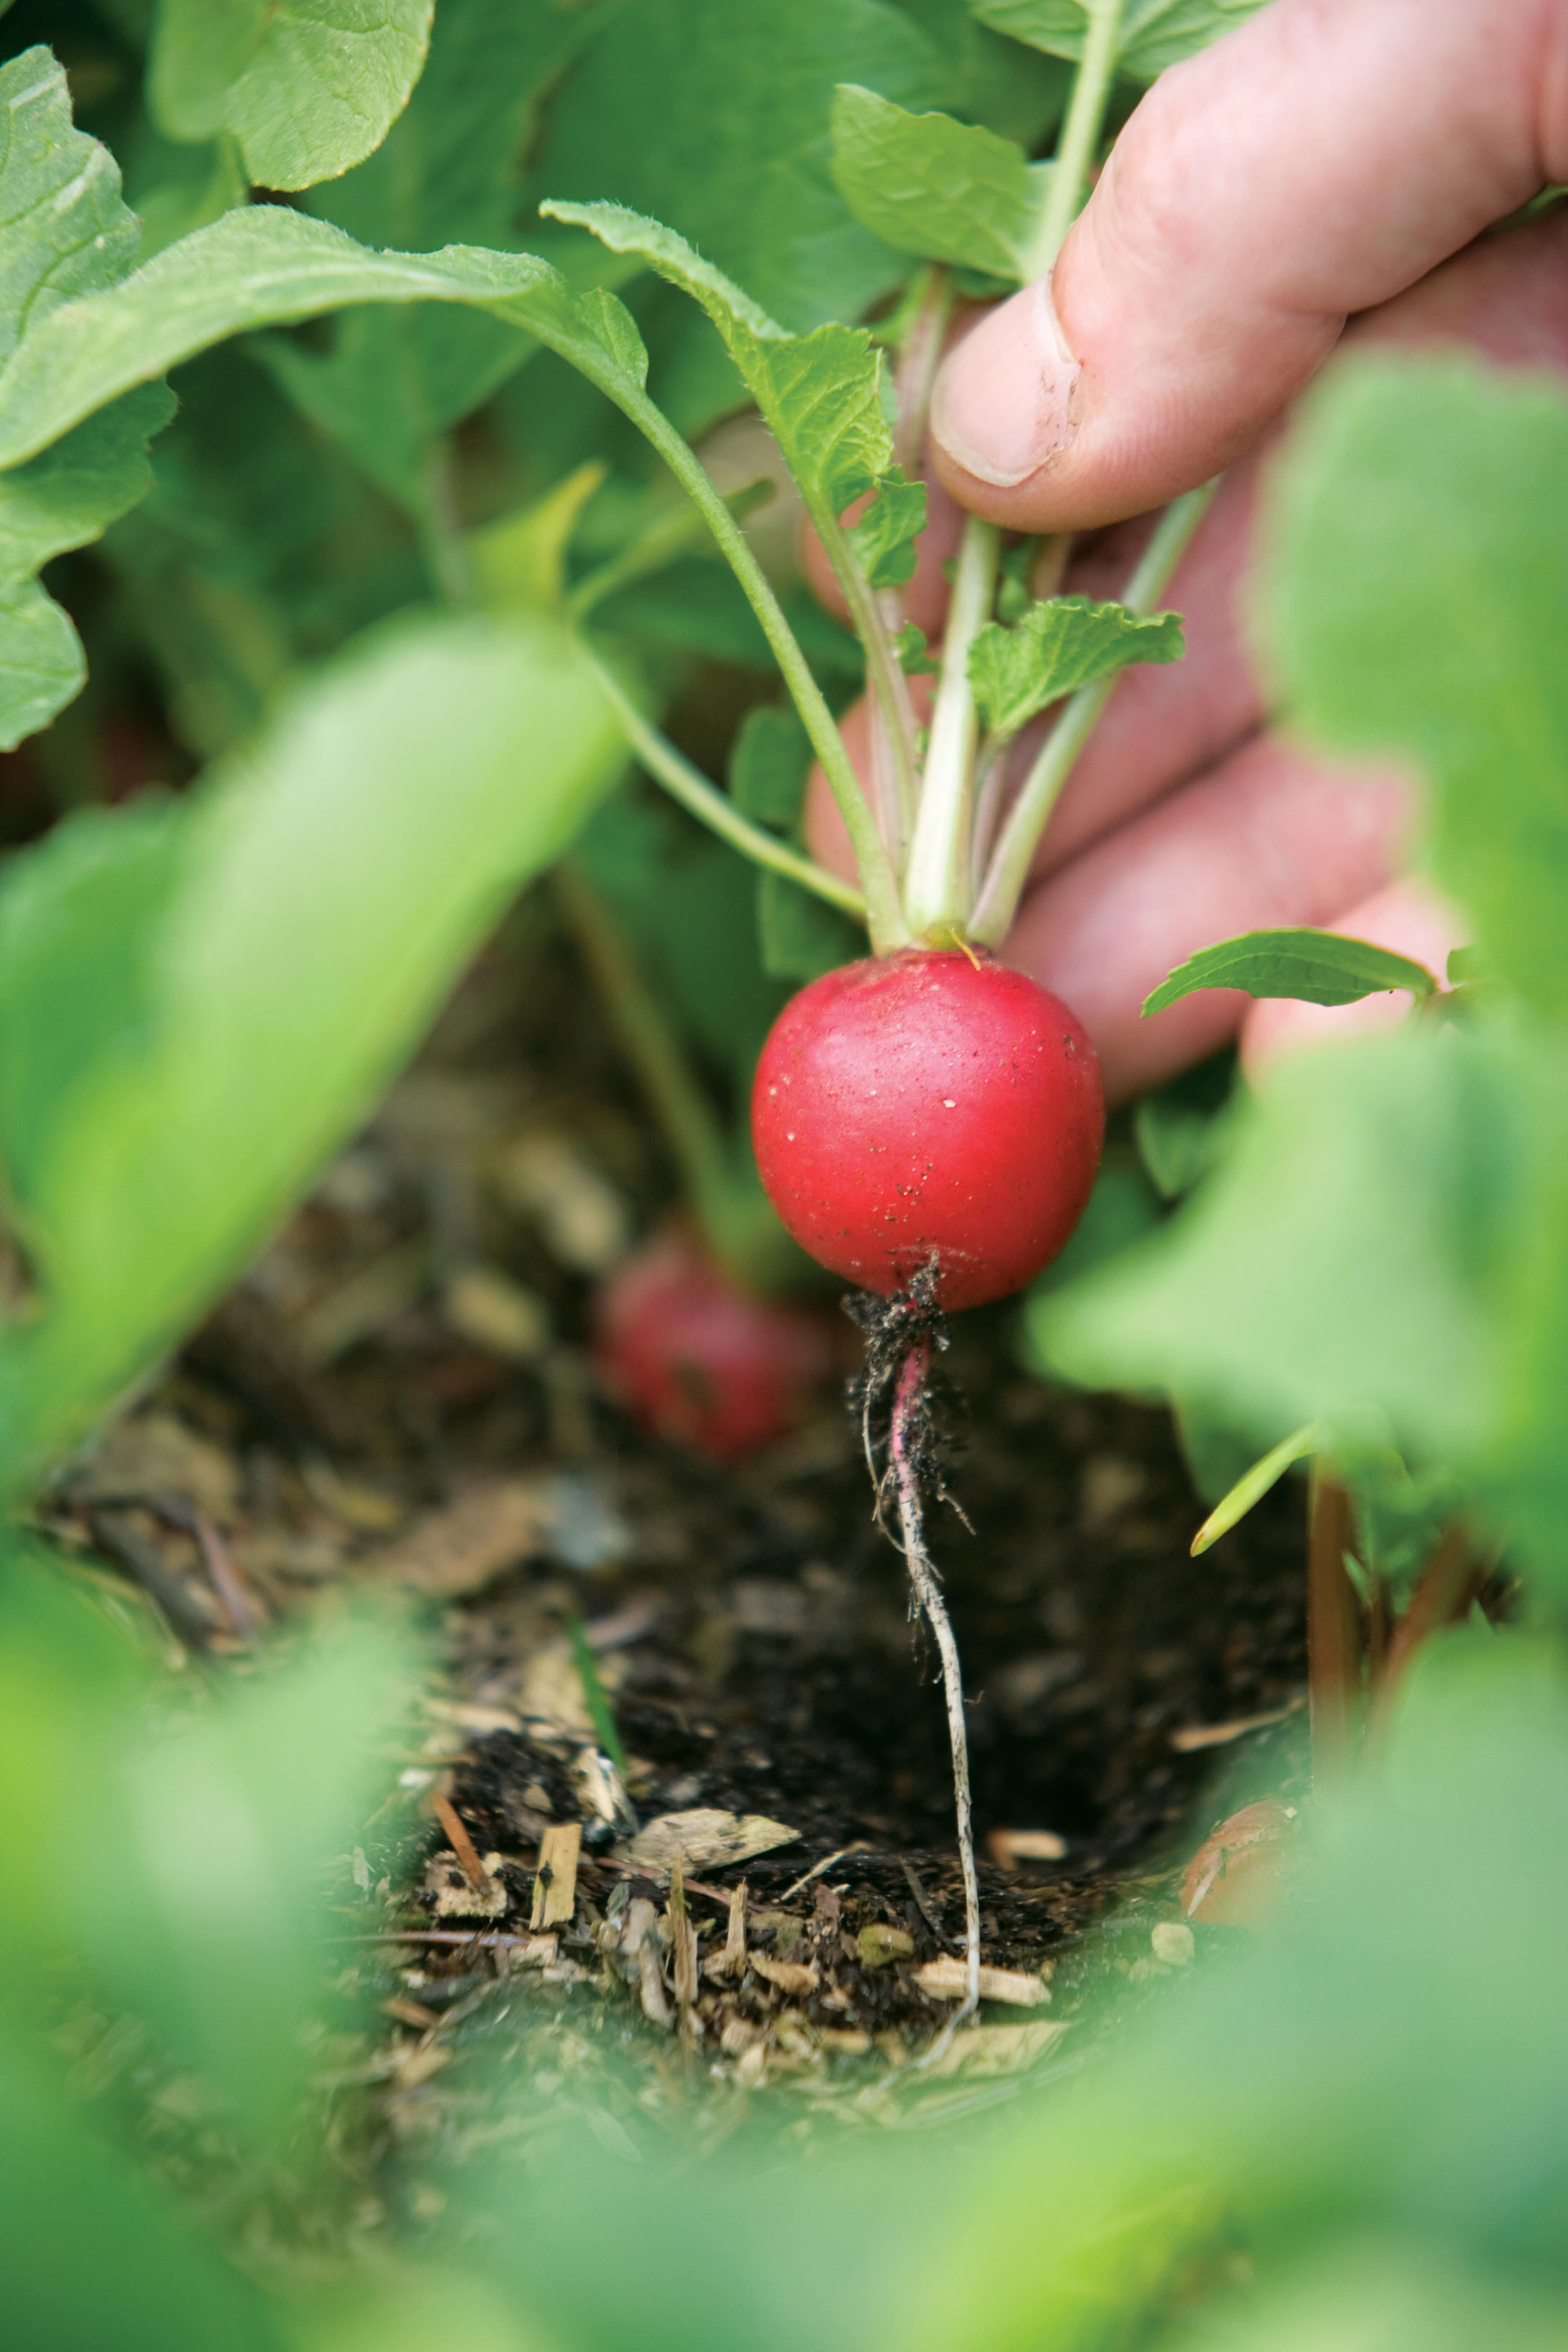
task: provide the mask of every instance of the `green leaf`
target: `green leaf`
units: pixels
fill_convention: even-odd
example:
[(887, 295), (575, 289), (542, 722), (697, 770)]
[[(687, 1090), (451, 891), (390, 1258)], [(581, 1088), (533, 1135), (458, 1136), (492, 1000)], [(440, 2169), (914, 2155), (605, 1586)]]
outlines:
[(877, 482), (878, 496), (847, 534), (849, 543), (872, 589), (902, 585), (912, 577), (916, 565), (915, 538), (926, 527), (927, 496), (924, 481), (909, 482), (897, 466)]
[(484, 608), (494, 611), (559, 610), (564, 600), (566, 551), (584, 508), (603, 484), (607, 471), (602, 461), (589, 461), (522, 509), (466, 536), (476, 598)]
[(1051, 1362), (1093, 1386), (1163, 1387), (1265, 1446), (1310, 1420), (1325, 1421), (1339, 1449), (1393, 1444), (1410, 1460), (1479, 1464), (1503, 1424), (1504, 1307), (1526, 1239), (1533, 1169), (1551, 1163), (1550, 1134), (1520, 1086), (1525, 1056), (1494, 1038), (1452, 1029), (1438, 1034), (1407, 1031), (1283, 1063), (1239, 1120), (1234, 1150), (1161, 1235), (1118, 1269), (1078, 1286), (1044, 1307), (1034, 1328)]
[(1167, 612), (1142, 617), (1114, 603), (1096, 603), (1083, 596), (1066, 596), (1033, 604), (1015, 628), (992, 622), (978, 633), (971, 649), (969, 673), (978, 708), (990, 731), (1004, 739), (1011, 737), (1040, 709), (1087, 684), (1133, 662), (1170, 663), (1185, 652), (1180, 616)]
[(1201, 950), (1172, 972), (1142, 1005), (1144, 1017), (1159, 1012), (1194, 992), (1207, 989), (1237, 989), (1255, 998), (1289, 998), (1322, 1005), (1342, 1005), (1380, 992), (1408, 991), (1419, 1000), (1431, 994), (1437, 984), (1430, 971), (1415, 961), (1373, 944), (1327, 930), (1304, 928), (1244, 934)]
[(1414, 761), (1432, 789), (1428, 861), (1440, 885), (1477, 918), (1479, 948), (1489, 970), (1559, 1018), (1568, 1008), (1568, 687), (1561, 620), (1568, 606), (1568, 399), (1545, 378), (1491, 373), (1469, 358), (1384, 355), (1338, 365), (1307, 407), (1270, 490), (1262, 611), (1274, 664), (1299, 723), (1337, 751)]
[(1201, 1556), (1240, 1521), (1296, 1463), (1320, 1451), (1323, 1434), (1316, 1423), (1309, 1423), (1289, 1435), (1251, 1465), (1209, 1513), (1189, 1547), (1194, 1557)]
[(616, 253), (637, 252), (661, 275), (683, 288), (707, 310), (770, 425), (809, 508), (831, 528), (840, 513), (889, 470), (893, 445), (885, 408), (882, 359), (866, 331), (830, 323), (803, 336), (790, 336), (749, 297), (672, 230), (616, 205), (551, 201), (540, 207), (545, 215), (587, 227)]
[(110, 523), (136, 505), (153, 485), (146, 443), (174, 415), (174, 399), (162, 384), (137, 387), (33, 460), (0, 477), (0, 749), (8, 750), (44, 725), (80, 689), (86, 667), (74, 625), (32, 576), (52, 557), (97, 539)]
[(909, 675), (935, 674), (938, 664), (928, 656), (926, 634), (911, 622), (905, 622), (893, 640), (894, 652), (901, 668)]
[(640, 964), (700, 1053), (733, 1080), (737, 1098), (745, 1099), (763, 1042), (782, 1004), (782, 992), (760, 969), (754, 908), (755, 868), (663, 798), (629, 786), (609, 797), (585, 829), (573, 855), (635, 945)]
[[(519, 8), (514, 0), (443, 0), (433, 29), (428, 61), (406, 108), (374, 155), (345, 176), (312, 192), (306, 207), (372, 248), (424, 252), (453, 242), (515, 250), (521, 194), (519, 161), (534, 133), (541, 99), (564, 63), (594, 29), (593, 13), (552, 0)], [(337, 438), (374, 481), (409, 506), (418, 502), (428, 445), (487, 398), (535, 348), (498, 320), (459, 310), (378, 307), (353, 311), (338, 321), (329, 352), (285, 341), (268, 341), (264, 359), (301, 410)]]
[(757, 929), (763, 971), (772, 978), (801, 984), (868, 954), (866, 931), (843, 912), (782, 876), (763, 870), (756, 875)]
[(0, 468), (16, 465), (47, 446), (71, 425), (126, 391), (231, 334), (357, 303), (432, 301), (472, 303), (539, 335), (615, 393), (636, 394), (641, 343), (621, 307), (607, 294), (575, 302), (560, 274), (535, 257), (455, 246), (431, 256), (370, 253), (336, 229), (282, 206), (268, 205), (236, 211), (177, 243), (119, 285), (62, 306), (30, 330), (0, 375)]
[(962, 124), (944, 113), (912, 115), (868, 89), (846, 84), (836, 94), (833, 113), (833, 175), (856, 219), (896, 250), (1019, 282), (1035, 274), (1034, 246), (1052, 166), (1030, 163), (1020, 147), (982, 127)]
[[(1152, 80), (1169, 67), (1199, 51), (1256, 13), (1265, 0), (1123, 0), (1117, 63), (1120, 70), (1142, 80)], [(1087, 0), (967, 0), (973, 15), (984, 26), (1051, 54), (1076, 59), (1081, 57), (1089, 11)]]
[(0, 156), (0, 217), (7, 226), (0, 268), (0, 369), (8, 362), (25, 331), (32, 331), (58, 307), (115, 282), (132, 268), (137, 251), (139, 224), (121, 200), (119, 171), (105, 147), (73, 128), (64, 71), (47, 48), (32, 47), (0, 68), (0, 100), (8, 131)]
[(1236, 1050), (1229, 1046), (1143, 1097), (1133, 1116), (1133, 1132), (1140, 1156), (1163, 1198), (1173, 1201), (1192, 1189), (1215, 1162), (1228, 1132), (1228, 1113), (1234, 1101), (1238, 1078)]
[(138, 143), (137, 160), (142, 168), (134, 176), (127, 168), (127, 196), (142, 226), (138, 258), (141, 263), (228, 211), (249, 202), (249, 186), (232, 141), (224, 139), (192, 146), (159, 139), (149, 128), (145, 141)]
[(738, 8), (732, 0), (638, 0), (631, 6), (589, 12), (595, 38), (552, 105), (532, 180), (541, 195), (610, 201), (669, 224), (795, 331), (863, 313), (904, 274), (897, 259), (851, 216), (830, 173), (829, 120), (836, 84), (856, 82), (912, 109), (952, 102), (956, 72), (904, 9), (876, 0), (771, 0), (765, 7)]
[(42, 728), (79, 691), (86, 676), (84, 654), (72, 622), (36, 580), (0, 591), (0, 750), (10, 751), (26, 737)]
[[(0, 480), (0, 749), (8, 750), (49, 721), (81, 688), (86, 666), (74, 626), (32, 576), (51, 557), (89, 541), (141, 498), (151, 485), (145, 442), (173, 414), (168, 394), (149, 389), (79, 432), (25, 470)], [(0, 379), (25, 333), (35, 331), (62, 305), (116, 283), (134, 261), (139, 224), (121, 200), (118, 171), (104, 147), (73, 128), (64, 72), (47, 49), (34, 47), (0, 68), (0, 106), (10, 131), (0, 162), (0, 216), (8, 224), (4, 258), (0, 262)]]
[(89, 809), (66, 819), (50, 835), (47, 853), (12, 858), (0, 877), (0, 1128), (9, 1192), (25, 1211), (38, 1199), (62, 1118), (68, 1115), (78, 1088), (111, 1062), (144, 1054), (154, 1032), (156, 932), (179, 878), (185, 826), (175, 803), (140, 799), (119, 812)]
[(798, 828), (811, 757), (809, 740), (794, 709), (776, 705), (760, 705), (748, 711), (736, 735), (730, 757), (727, 778), (729, 792), (744, 816), (793, 838)]
[(298, 190), (344, 173), (375, 150), (408, 99), (424, 63), (435, 0), (160, 0), (147, 82), (150, 106), (162, 129), (173, 138), (197, 142), (226, 131), (238, 141), (251, 181), (270, 188)]
[[(5, 1106), (5, 1150), (49, 1311), (0, 1348), (0, 1394), (10, 1475), (68, 1441), (216, 1296), (353, 1127), (415, 1043), (453, 976), (519, 885), (557, 854), (621, 762), (620, 738), (593, 677), (565, 635), (545, 620), (409, 621), (374, 633), (294, 695), (262, 740), (177, 809), (160, 845), (140, 811), (103, 818), (89, 856), (74, 827), (16, 857), (5, 880), (9, 921), (31, 942), (5, 1005), (13, 1034), (47, 1034), (56, 1012), (52, 973), (79, 956), (93, 1002), (68, 1026), (52, 1081), (44, 1041)], [(94, 982), (118, 968), (132, 974), (124, 1006), (103, 1004)], [(147, 908), (149, 859), (166, 896), (153, 920)]]

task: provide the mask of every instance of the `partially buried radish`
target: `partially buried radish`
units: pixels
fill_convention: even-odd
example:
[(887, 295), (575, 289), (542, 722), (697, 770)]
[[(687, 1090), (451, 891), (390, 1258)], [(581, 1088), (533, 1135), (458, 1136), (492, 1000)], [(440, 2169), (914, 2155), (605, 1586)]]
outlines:
[(752, 1297), (738, 1287), (690, 1234), (678, 1228), (658, 1235), (626, 1259), (601, 1286), (595, 1311), (595, 1354), (602, 1370), (641, 1423), (659, 1436), (719, 1460), (737, 1460), (786, 1434), (801, 1419), (814, 1395), (835, 1373), (837, 1357), (834, 1329), (823, 1318)]
[(1096, 1053), (1074, 1015), (1033, 981), (983, 951), (910, 950), (843, 966), (815, 981), (786, 1006), (763, 1047), (752, 1096), (753, 1142), (763, 1183), (787, 1231), (821, 1263), (864, 1288), (889, 1295), (935, 1259), (937, 1304), (949, 1309), (978, 1305), (1020, 1288), (1059, 1252), (1074, 1229), (1093, 1185), (1104, 1129), (1103, 1097)]

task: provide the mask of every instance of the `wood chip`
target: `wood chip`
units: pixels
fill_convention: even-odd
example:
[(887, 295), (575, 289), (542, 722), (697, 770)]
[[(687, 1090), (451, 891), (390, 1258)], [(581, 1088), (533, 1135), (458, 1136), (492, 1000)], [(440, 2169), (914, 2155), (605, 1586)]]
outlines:
[[(1030, 2007), (1051, 2000), (1049, 1989), (1039, 1976), (983, 1966), (979, 1971), (979, 1990), (981, 1999)], [(967, 1989), (967, 1969), (963, 1958), (945, 1956), (926, 1964), (913, 1973), (913, 1981), (924, 1992), (936, 1999), (963, 1999)]]
[(743, 1879), (731, 1893), (725, 1946), (722, 1954), (710, 1963), (708, 1973), (717, 1975), (737, 1974), (743, 1969), (747, 1954), (747, 1918), (748, 1885)]
[(582, 1832), (580, 1823), (555, 1823), (547, 1828), (542, 1837), (530, 1924), (531, 1931), (571, 1923), (575, 1908), (575, 1883)]
[(658, 1883), (666, 1880), (678, 1855), (687, 1868), (721, 1868), (796, 1841), (800, 1833), (782, 1823), (761, 1815), (740, 1815), (718, 1809), (701, 1808), (660, 1816), (648, 1822), (630, 1843), (618, 1851), (620, 1857), (638, 1866)]
[(750, 1969), (787, 1994), (801, 1995), (815, 1990), (820, 1983), (820, 1974), (816, 1967), (788, 1961), (773, 1959), (754, 1952), (749, 1958)]
[(548, 1480), (504, 1478), (482, 1481), (447, 1507), (422, 1517), (401, 1538), (362, 1559), (358, 1572), (378, 1581), (410, 1588), (437, 1598), (456, 1598), (477, 1592), (508, 1569), (547, 1549), (554, 1516)]
[(685, 2019), (698, 1997), (698, 1960), (697, 1939), (686, 1904), (681, 1861), (678, 1856), (671, 1870), (666, 1927), (670, 1941), (672, 1983), (677, 2004)]
[(455, 1809), (446, 1798), (438, 1796), (433, 1800), (433, 1808), (448, 1837), (453, 1850), (471, 1886), (482, 1895), (489, 1893), (487, 1876), (466, 1827)]
[(667, 2029), (673, 2027), (674, 2018), (665, 1993), (659, 1955), (654, 1937), (644, 1936), (637, 1951), (642, 2007), (649, 2021)]
[(1283, 1722), (1304, 1703), (1296, 1699), (1287, 1706), (1217, 1724), (1184, 1727), (1170, 1733), (1170, 1747), (1179, 1753), (1192, 1753), (1231, 1742), (1250, 1733)]
[(1058, 1833), (1044, 1830), (1016, 1830), (998, 1829), (991, 1832), (986, 1838), (987, 1848), (993, 1857), (1003, 1868), (1013, 1869), (1021, 1862), (1033, 1860), (1059, 1861), (1068, 1856), (1068, 1841)]
[(959, 2032), (945, 2053), (926, 2070), (928, 2079), (962, 2074), (972, 2076), (1009, 2074), (1035, 2062), (1069, 2031), (1067, 2021), (1038, 2021), (1026, 2024), (979, 2026)]

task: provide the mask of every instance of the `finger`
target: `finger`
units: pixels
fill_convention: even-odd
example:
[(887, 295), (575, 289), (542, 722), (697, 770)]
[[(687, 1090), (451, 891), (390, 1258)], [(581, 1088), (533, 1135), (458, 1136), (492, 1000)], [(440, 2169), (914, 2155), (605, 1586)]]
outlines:
[[(1247, 1010), (1240, 1031), (1241, 1061), (1247, 1076), (1256, 1086), (1279, 1059), (1316, 1044), (1331, 1043), (1401, 1024), (1415, 1003), (1408, 992), (1395, 991), (1371, 995), (1342, 1006), (1326, 1007), (1288, 999), (1260, 1001)], [(1461, 912), (1428, 887), (1409, 881), (1396, 883), (1334, 919), (1327, 927), (1340, 933), (1381, 946), (1421, 962), (1445, 984), (1448, 954), (1467, 943), (1471, 930)]]
[(1197, 782), (1186, 785), (1037, 886), (1026, 900), (1002, 955), (1062, 998), (1083, 1023), (1100, 1053), (1110, 1101), (1121, 1101), (1170, 1076), (1236, 1034), (1250, 1000), (1236, 992), (1201, 992), (1145, 1020), (1141, 1003), (1172, 969), (1205, 945), (1254, 929), (1326, 924), (1385, 885), (1399, 862), (1414, 800), (1407, 784), (1385, 771), (1331, 772), (1275, 737), (1254, 740)]
[(1231, 463), (1324, 359), (1350, 315), (1386, 301), (1568, 171), (1568, 10), (1529, 0), (1489, 5), (1458, 0), (1276, 0), (1235, 33), (1161, 79), (1131, 118), (1049, 279), (1030, 287), (987, 316), (943, 364), (931, 410), (937, 470), (964, 504), (1014, 529), (1086, 528), (1151, 508)]

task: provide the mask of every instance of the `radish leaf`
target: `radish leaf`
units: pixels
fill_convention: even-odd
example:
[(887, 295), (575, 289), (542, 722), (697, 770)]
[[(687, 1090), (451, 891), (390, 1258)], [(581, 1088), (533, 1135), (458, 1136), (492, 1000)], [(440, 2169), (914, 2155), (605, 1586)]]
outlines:
[(984, 128), (962, 123), (942, 113), (911, 114), (868, 89), (844, 84), (836, 94), (832, 117), (834, 177), (855, 218), (897, 250), (1017, 282), (1033, 274), (1032, 250), (1052, 166), (1029, 163), (1022, 148)]
[(337, 177), (375, 150), (406, 101), (424, 64), (434, 0), (161, 0), (149, 68), (149, 104), (162, 129), (173, 139), (197, 142), (226, 131), (239, 142), (250, 180), (268, 187), (294, 190)]
[[(86, 667), (74, 625), (33, 576), (48, 559), (95, 538), (152, 487), (145, 444), (174, 412), (167, 394), (148, 389), (66, 440), (25, 471), (0, 478), (0, 749), (8, 750), (47, 723), (80, 689)], [(0, 164), (0, 215), (9, 224), (4, 269), (0, 274), (0, 368), (12, 358), (22, 337), (65, 303), (114, 284), (133, 266), (140, 228), (121, 195), (119, 173), (104, 147), (74, 129), (64, 72), (47, 50), (34, 47), (0, 68), (0, 102), (11, 128)]]
[(1419, 999), (1430, 995), (1437, 985), (1430, 971), (1417, 962), (1373, 944), (1327, 930), (1301, 928), (1252, 932), (1203, 949), (1174, 970), (1145, 1001), (1142, 1009), (1144, 1017), (1161, 1011), (1196, 992), (1208, 989), (1239, 989), (1255, 998), (1290, 998), (1323, 1005), (1344, 1004), (1384, 991), (1407, 991)]
[(895, 467), (877, 481), (878, 497), (847, 533), (848, 541), (870, 586), (875, 589), (901, 585), (912, 577), (916, 564), (915, 540), (927, 522), (927, 496), (925, 483), (907, 481), (900, 467)]
[[(46, 1310), (0, 1342), (0, 1417), (12, 1478), (66, 1444), (201, 1312), (349, 1132), (415, 1043), (455, 975), (518, 886), (558, 854), (622, 762), (619, 735), (587, 663), (558, 625), (537, 618), (405, 621), (374, 632), (293, 694), (268, 731), (161, 821), (134, 807), (66, 827), (9, 862), (0, 895), (0, 998), (5, 1026), (0, 1140)], [(94, 947), (76, 1000), (60, 1001), (61, 937), (75, 955), (85, 929)], [(69, 1050), (46, 1065), (25, 1043), (58, 1024)]]
[(1079, 595), (1035, 603), (1013, 629), (993, 622), (978, 632), (970, 653), (969, 674), (980, 712), (992, 734), (1006, 740), (1046, 705), (1131, 662), (1170, 663), (1183, 656), (1184, 643), (1179, 616), (1169, 613), (1142, 617), (1114, 603), (1097, 603)]
[(1414, 761), (1432, 786), (1430, 862), (1439, 884), (1474, 915), (1486, 968), (1558, 1018), (1568, 1012), (1568, 929), (1563, 901), (1568, 862), (1568, 675), (1558, 617), (1568, 608), (1568, 399), (1544, 377), (1497, 375), (1469, 358), (1389, 356), (1362, 358), (1333, 372), (1305, 413), (1271, 492), (1272, 542), (1263, 608), (1276, 667), (1299, 719), (1317, 740), (1350, 754)]
[[(1165, 68), (1199, 51), (1257, 12), (1264, 0), (1124, 0), (1119, 27), (1118, 68), (1137, 79), (1152, 80)], [(984, 26), (1056, 56), (1081, 58), (1089, 13), (1087, 0), (967, 0), (971, 12)]]
[[(542, 94), (592, 29), (593, 13), (543, 0), (521, 9), (511, 0), (443, 0), (434, 26), (427, 62), (406, 108), (374, 155), (349, 173), (310, 192), (304, 208), (372, 247), (426, 252), (455, 242), (515, 251), (521, 190), (517, 161), (531, 135)], [(420, 501), (430, 445), (489, 395), (537, 349), (501, 321), (462, 309), (377, 305), (350, 310), (336, 324), (330, 351), (314, 350), (294, 338), (270, 338), (256, 351), (302, 413), (331, 435), (371, 480), (412, 509)]]
[(545, 215), (587, 227), (616, 253), (638, 253), (660, 274), (695, 297), (712, 320), (767, 421), (814, 516), (832, 528), (839, 513), (890, 468), (891, 436), (885, 408), (882, 362), (866, 331), (831, 323), (792, 337), (740, 289), (668, 227), (616, 205), (549, 201), (541, 207)]

